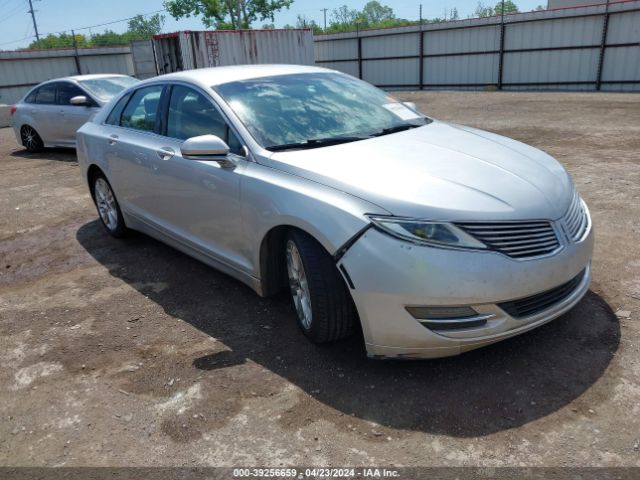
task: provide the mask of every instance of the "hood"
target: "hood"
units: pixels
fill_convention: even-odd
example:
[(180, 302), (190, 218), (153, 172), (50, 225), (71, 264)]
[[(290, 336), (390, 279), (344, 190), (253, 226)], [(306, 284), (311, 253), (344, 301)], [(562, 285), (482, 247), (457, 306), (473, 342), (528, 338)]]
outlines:
[(340, 190), (377, 205), (393, 215), (438, 220), (506, 220), (557, 219), (566, 212), (572, 196), (573, 186), (569, 175), (555, 159), (539, 150), (511, 139), (472, 128), (435, 121), (425, 126), (393, 134), (355, 142), (322, 148), (273, 153), (265, 162), (271, 166)]

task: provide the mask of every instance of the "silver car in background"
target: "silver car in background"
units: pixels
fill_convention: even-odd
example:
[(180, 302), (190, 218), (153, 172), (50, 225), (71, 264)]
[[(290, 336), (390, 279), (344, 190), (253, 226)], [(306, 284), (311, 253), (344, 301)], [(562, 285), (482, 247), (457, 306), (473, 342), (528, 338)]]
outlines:
[(290, 291), (301, 330), (315, 343), (339, 340), (361, 326), (370, 357), (426, 358), (454, 355), (530, 330), (563, 314), (581, 299), (590, 285), (593, 236), (589, 214), (568, 173), (557, 161), (540, 150), (495, 134), (431, 119), (369, 84), (342, 73), (314, 67), (265, 65), (212, 68), (175, 73), (146, 80), (120, 94), (78, 132), (78, 159), (106, 231), (119, 238), (129, 229), (140, 230), (246, 283), (260, 295), (269, 296), (285, 288)]
[(82, 125), (96, 114), (104, 104), (124, 89), (138, 82), (135, 78), (125, 75), (96, 74), (65, 77), (44, 82), (30, 90), (11, 110), (13, 128), (18, 142), (31, 152), (36, 152), (45, 147), (75, 147), (76, 132)]

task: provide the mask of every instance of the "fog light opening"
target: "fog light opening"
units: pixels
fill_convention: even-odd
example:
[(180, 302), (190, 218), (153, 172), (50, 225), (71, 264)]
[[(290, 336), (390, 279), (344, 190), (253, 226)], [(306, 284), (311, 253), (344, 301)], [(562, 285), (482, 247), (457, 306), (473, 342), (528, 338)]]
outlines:
[(480, 327), (486, 324), (488, 320), (495, 315), (480, 314), (472, 308), (468, 306), (406, 306), (405, 309), (420, 323), (427, 328), (434, 330), (451, 330)]

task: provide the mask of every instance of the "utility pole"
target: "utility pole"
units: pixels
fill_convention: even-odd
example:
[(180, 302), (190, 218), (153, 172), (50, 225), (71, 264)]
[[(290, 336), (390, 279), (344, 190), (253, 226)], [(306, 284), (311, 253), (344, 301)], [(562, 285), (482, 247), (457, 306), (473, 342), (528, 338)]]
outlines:
[(423, 22), (422, 13), (422, 4), (420, 4), (419, 7), (419, 22), (421, 26)]
[(327, 14), (328, 8), (324, 8), (320, 10), (323, 12), (324, 16), (324, 30), (326, 33), (327, 25)]
[(41, 40), (40, 39), (35, 16), (35, 12), (33, 8), (32, 1), (33, 0), (28, 0), (30, 9), (27, 13), (30, 13), (32, 17), (35, 34), (37, 41)]

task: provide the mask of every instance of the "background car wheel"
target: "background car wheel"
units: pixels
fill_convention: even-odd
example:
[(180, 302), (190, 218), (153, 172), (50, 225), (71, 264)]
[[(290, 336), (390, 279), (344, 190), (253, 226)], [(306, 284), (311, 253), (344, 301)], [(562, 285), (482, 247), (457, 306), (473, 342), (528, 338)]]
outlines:
[(353, 302), (343, 279), (340, 275), (332, 258), (320, 244), (307, 234), (299, 231), (292, 231), (286, 240), (285, 253), (290, 290), (300, 326), (306, 336), (315, 343), (323, 343), (345, 338), (351, 334), (357, 315)]
[(103, 225), (111, 235), (118, 238), (122, 237), (128, 232), (122, 214), (115, 196), (109, 183), (103, 175), (99, 174), (94, 176), (92, 192), (98, 213)]
[(21, 130), (21, 140), (24, 147), (30, 152), (35, 153), (41, 151), (44, 147), (43, 141), (39, 135), (34, 128), (28, 125), (24, 125)]

